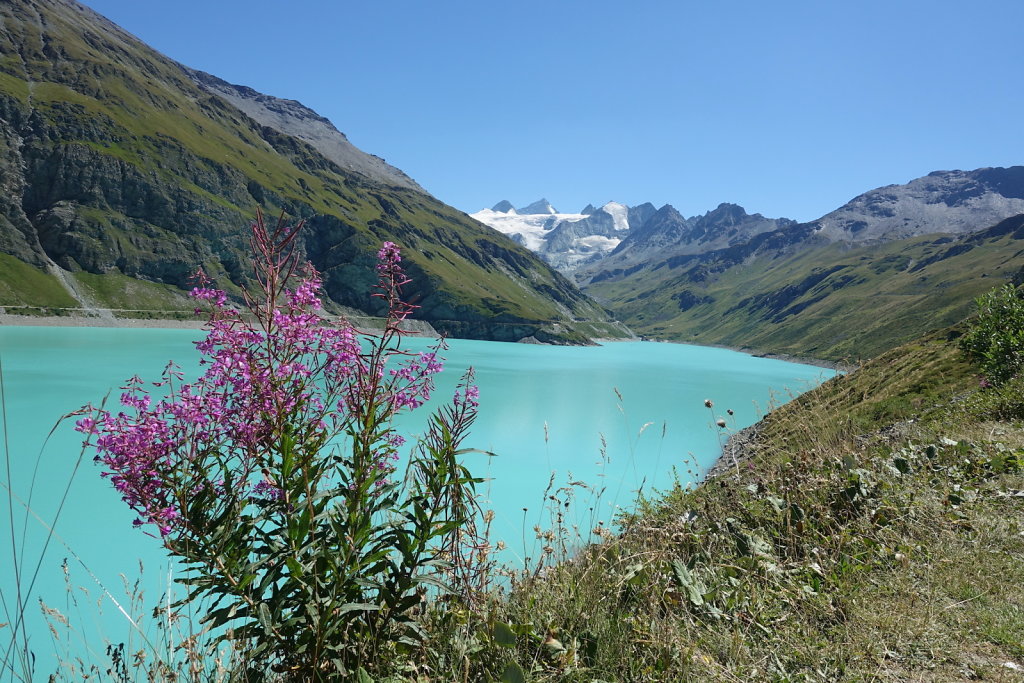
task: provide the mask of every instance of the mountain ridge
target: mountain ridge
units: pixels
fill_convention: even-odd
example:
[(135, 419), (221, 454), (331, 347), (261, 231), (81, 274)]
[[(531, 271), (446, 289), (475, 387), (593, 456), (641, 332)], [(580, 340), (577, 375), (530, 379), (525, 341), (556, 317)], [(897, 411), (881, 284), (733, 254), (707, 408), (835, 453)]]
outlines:
[(346, 135), (338, 130), (330, 120), (295, 100), (283, 99), (261, 93), (248, 86), (233, 84), (210, 74), (182, 66), (186, 74), (202, 89), (225, 99), (259, 123), (307, 142), (327, 158), (347, 170), (364, 175), (373, 180), (391, 185), (396, 185), (428, 194), (421, 186), (401, 170), (387, 163), (379, 157), (365, 153), (349, 142)]
[(859, 195), (834, 211), (810, 222), (818, 227), (823, 235), (835, 241), (864, 242), (873, 240), (900, 239), (936, 232), (962, 234), (976, 230), (1009, 216), (1024, 212), (1024, 166), (988, 167), (967, 171), (935, 171), (904, 184), (881, 187)]
[[(590, 259), (577, 261), (567, 273), (588, 293), (638, 333), (657, 339), (712, 344), (835, 361), (877, 353), (940, 325), (953, 325), (969, 313), (973, 299), (997, 283), (1019, 277), (1024, 268), (1024, 228), (1014, 222), (1024, 215), (1024, 165), (1006, 168), (990, 167), (966, 171), (936, 171), (901, 185), (890, 185), (865, 192), (816, 220), (802, 222), (747, 213), (740, 205), (724, 203), (700, 216), (687, 218), (667, 204), (656, 210), (647, 203), (640, 226), (633, 223), (615, 247)], [(563, 224), (550, 226), (545, 235), (559, 234)]]
[(535, 209), (553, 208), (545, 199), (516, 211), (506, 200), (470, 215), (481, 222), (509, 236), (535, 252), (556, 268), (580, 281), (581, 273), (622, 259), (625, 253), (640, 257), (644, 251), (660, 252), (664, 248), (679, 250), (683, 244), (691, 245), (685, 253), (696, 253), (727, 245), (792, 222), (788, 219), (767, 219), (759, 214), (748, 215), (743, 208), (733, 204), (723, 204), (701, 216), (686, 218), (668, 203), (657, 210), (650, 202), (631, 207), (611, 200), (596, 208), (590, 203), (578, 214), (551, 213), (546, 210), (530, 213)]
[[(239, 109), (208, 83), (201, 88), (190, 69), (153, 50), (84, 6), (69, 0), (18, 0), (0, 5), (0, 186), (0, 250), (41, 273), (43, 281), (12, 263), (0, 277), (0, 306), (66, 307), (76, 291), (109, 308), (122, 308), (128, 291), (146, 290), (147, 307), (188, 308), (184, 295), (190, 274), (200, 265), (235, 296), (251, 273), (245, 229), (257, 206), (307, 222), (298, 246), (323, 274), (330, 307), (375, 315), (380, 303), (371, 296), (374, 253), (382, 240), (402, 245), (413, 281), (408, 293), (418, 301), (419, 314), (444, 334), (514, 341), (525, 337), (580, 342), (590, 335), (615, 336), (607, 314), (529, 252), (409, 184), (378, 179), (341, 166), (306, 140), (289, 133), (289, 111), (338, 144), (345, 136), (300, 105), (266, 95), (260, 121)], [(402, 176), (379, 165), (376, 169), (401, 182)], [(238, 90), (248, 103), (260, 99)], [(279, 119), (268, 120), (270, 104)], [(358, 158), (373, 164), (370, 154)]]

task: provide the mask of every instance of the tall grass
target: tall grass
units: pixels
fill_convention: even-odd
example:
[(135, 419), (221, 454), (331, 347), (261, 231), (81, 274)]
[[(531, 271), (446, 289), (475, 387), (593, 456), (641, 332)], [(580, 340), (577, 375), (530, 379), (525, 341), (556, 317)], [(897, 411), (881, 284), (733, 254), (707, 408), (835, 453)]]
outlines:
[[(140, 561), (137, 573), (122, 573), (122, 594), (104, 584), (71, 544), (56, 531), (85, 456), (85, 446), (79, 450), (63, 482), (54, 481), (56, 472), (47, 471), (48, 484), (60, 491), (51, 515), (45, 517), (34, 507), (44, 456), (54, 434), (77, 412), (60, 417), (48, 433), (36, 455), (26, 487), (16, 482), (14, 460), (19, 454), (11, 452), (7, 384), (0, 355), (0, 430), (3, 442), (5, 478), (2, 484), (6, 500), (4, 539), (11, 559), (5, 570), (13, 591), (0, 593), (0, 680), (29, 682), (47, 678), (51, 680), (182, 681), (226, 680), (233, 651), (215, 652), (207, 633), (197, 626), (200, 604), (190, 604), (187, 613), (172, 607), (174, 586), (170, 568), (164, 584), (164, 595), (156, 607), (147, 603), (143, 589), (144, 572)], [(64, 579), (64, 604), (48, 604), (39, 596), (41, 583), (53, 583), (44, 577), (57, 549), (65, 557), (59, 566)], [(97, 627), (105, 608), (116, 612), (112, 633), (104, 633)], [(56, 657), (57, 670), (47, 669), (51, 654)]]

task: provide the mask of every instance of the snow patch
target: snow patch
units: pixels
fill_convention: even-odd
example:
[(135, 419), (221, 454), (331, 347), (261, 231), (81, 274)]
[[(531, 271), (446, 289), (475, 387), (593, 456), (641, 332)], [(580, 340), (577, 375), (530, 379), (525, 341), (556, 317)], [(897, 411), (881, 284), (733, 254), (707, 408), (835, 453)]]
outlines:
[(498, 231), (510, 236), (520, 235), (522, 245), (537, 253), (545, 247), (544, 236), (560, 222), (566, 220), (579, 220), (586, 217), (582, 214), (518, 214), (514, 212), (504, 213), (485, 208), (469, 216)]
[[(568, 273), (584, 263), (592, 261), (615, 249), (629, 230), (629, 207), (617, 202), (608, 202), (595, 211), (589, 204), (590, 213), (523, 213), (523, 209), (503, 212), (485, 208), (469, 216), (508, 236), (540, 256), (555, 268)], [(549, 241), (551, 231), (561, 224), (573, 224), (590, 219), (590, 223), (570, 228), (568, 234), (572, 235), (599, 230), (605, 234), (582, 235), (566, 242), (566, 231), (560, 230), (558, 240)], [(551, 205), (542, 199), (529, 207), (538, 210), (549, 210)], [(608, 236), (608, 218), (611, 218), (611, 230), (616, 236)]]
[(584, 250), (592, 252), (601, 252), (610, 251), (616, 247), (622, 240), (617, 238), (613, 238), (596, 235), (575, 239), (574, 246), (583, 248)]
[(612, 216), (615, 231), (628, 231), (630, 228), (628, 221), (628, 207), (622, 204), (615, 202), (608, 202), (600, 208)]

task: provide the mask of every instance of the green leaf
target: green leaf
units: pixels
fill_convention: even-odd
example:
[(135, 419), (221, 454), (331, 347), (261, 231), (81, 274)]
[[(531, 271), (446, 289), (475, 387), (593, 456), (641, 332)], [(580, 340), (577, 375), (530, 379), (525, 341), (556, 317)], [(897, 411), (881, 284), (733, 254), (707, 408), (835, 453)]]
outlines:
[(338, 608), (339, 614), (355, 611), (380, 611), (380, 606), (367, 603), (347, 603)]
[(526, 677), (522, 668), (517, 663), (513, 662), (506, 666), (500, 679), (501, 683), (526, 683)]
[(281, 454), (282, 456), (281, 471), (282, 481), (287, 481), (290, 477), (294, 458), (293, 455), (294, 452), (291, 446), (292, 441), (290, 437), (286, 436), (282, 444)]
[(236, 604), (231, 606), (220, 608), (215, 610), (209, 611), (203, 621), (209, 623), (214, 627), (219, 626), (229, 621), (235, 617), (238, 611)]
[(643, 582), (646, 574), (645, 570), (646, 568), (644, 564), (640, 563), (627, 565), (624, 576), (624, 582), (631, 585), (637, 585)]
[(294, 577), (298, 578), (302, 577), (304, 573), (301, 564), (293, 557), (289, 556), (285, 558), (285, 562)]
[(309, 529), (311, 520), (310, 507), (305, 507), (300, 515), (296, 533), (293, 537), (293, 541), (300, 541), (305, 539)]
[(273, 632), (273, 628), (272, 624), (270, 611), (266, 603), (260, 603), (258, 607), (257, 614), (259, 620), (265, 631), (269, 634)]
[(236, 590), (241, 591), (245, 589), (250, 583), (256, 579), (256, 574), (251, 573), (244, 576), (240, 582)]
[(703, 583), (698, 580), (680, 559), (674, 559), (671, 563), (674, 576), (681, 588), (685, 590), (688, 598), (693, 605), (698, 606), (704, 605), (703, 593), (707, 590)]
[(805, 517), (804, 511), (802, 509), (799, 505), (795, 503), (791, 503), (789, 507), (789, 512), (791, 521), (798, 522), (802, 521)]
[[(532, 623), (523, 623), (521, 624), (516, 624), (512, 625), (513, 631), (519, 636), (535, 636), (535, 630)], [(531, 608), (535, 603), (531, 602)]]
[(373, 680), (363, 667), (359, 667), (357, 674), (357, 679), (358, 683), (373, 683)]
[(497, 622), (494, 626), (493, 633), (493, 637), (496, 643), (504, 647), (510, 648), (514, 648), (516, 644), (516, 634), (509, 625), (503, 622)]

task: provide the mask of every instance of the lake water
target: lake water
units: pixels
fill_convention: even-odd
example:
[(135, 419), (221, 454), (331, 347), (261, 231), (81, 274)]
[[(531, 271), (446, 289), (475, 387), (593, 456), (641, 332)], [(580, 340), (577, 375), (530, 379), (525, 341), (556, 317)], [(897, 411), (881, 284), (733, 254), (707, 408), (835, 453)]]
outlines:
[[(545, 523), (543, 496), (553, 474), (556, 488), (577, 480), (591, 487), (576, 486), (576, 520), (584, 529), (598, 519), (610, 525), (619, 506), (628, 507), (638, 495), (669, 487), (676, 476), (684, 483), (701, 478), (717, 457), (724, 434), (713, 423), (718, 416), (728, 419), (730, 432), (755, 422), (773, 402), (781, 403), (835, 374), (831, 370), (751, 356), (723, 349), (658, 343), (624, 342), (595, 347), (560, 347), (452, 340), (435, 397), (449, 399), (464, 369), (474, 366), (481, 395), (480, 415), (467, 445), (497, 454), (467, 456), (472, 472), (489, 480), (483, 489), (485, 507), (495, 510), (491, 542), (502, 540), (510, 546), (504, 558), (513, 564), (537, 552), (532, 526)], [(146, 564), (146, 609), (153, 607), (169, 570), (156, 540), (130, 527), (133, 516), (104, 480), (72, 429), (73, 420), (65, 421), (46, 439), (59, 417), (110, 393), (114, 405), (122, 382), (133, 375), (155, 380), (171, 358), (193, 377), (198, 371), (192, 342), (203, 333), (192, 330), (26, 327), (0, 327), (0, 342), (11, 487), (33, 510), (63, 540), (51, 540), (45, 549), (46, 527), (15, 501), (13, 515), (25, 586), (38, 566), (38, 577), (29, 597), (29, 633), (44, 673), (50, 670), (45, 658), (55, 647), (36, 607), (38, 598), (70, 615), (79, 638), (88, 637), (94, 651), (105, 636), (116, 642), (123, 639), (113, 605), (104, 606), (106, 616), (96, 616), (95, 603), (101, 592), (91, 575), (117, 596), (122, 596), (120, 573), (135, 578), (140, 558)], [(8, 611), (16, 602), (7, 500), (0, 511), (0, 588)], [(67, 557), (72, 579), (80, 604), (69, 603), (61, 563)], [(426, 409), (401, 424), (408, 433), (422, 431)], [(427, 348), (429, 340), (408, 339), (406, 348)], [(5, 650), (9, 635), (0, 628), (0, 644)], [(704, 399), (714, 400), (714, 414), (703, 406)], [(57, 510), (66, 489), (69, 493), (58, 517)], [(0, 622), (14, 622), (13, 615), (3, 614)]]

